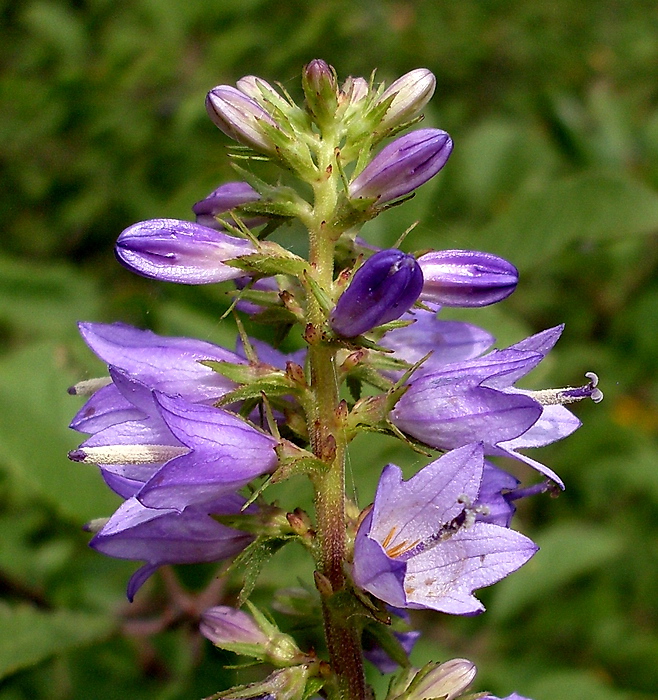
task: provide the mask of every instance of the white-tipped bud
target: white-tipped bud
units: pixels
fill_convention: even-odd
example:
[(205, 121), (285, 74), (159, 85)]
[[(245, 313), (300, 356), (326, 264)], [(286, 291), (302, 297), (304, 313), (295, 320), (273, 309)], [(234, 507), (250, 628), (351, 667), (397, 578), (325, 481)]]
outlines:
[(383, 132), (410, 120), (419, 114), (432, 97), (436, 84), (436, 79), (432, 72), (425, 68), (420, 68), (411, 71), (394, 81), (382, 94), (376, 104), (379, 105), (392, 98), (391, 102), (377, 130)]

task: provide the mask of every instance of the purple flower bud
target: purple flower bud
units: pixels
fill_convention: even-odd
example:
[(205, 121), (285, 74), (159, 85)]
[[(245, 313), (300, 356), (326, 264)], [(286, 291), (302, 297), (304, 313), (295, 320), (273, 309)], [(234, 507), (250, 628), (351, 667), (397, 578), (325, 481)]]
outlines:
[(198, 224), (217, 229), (222, 230), (216, 219), (217, 216), (248, 203), (260, 200), (260, 195), (246, 182), (237, 181), (223, 184), (212, 192), (207, 197), (193, 205), (192, 210), (195, 215)]
[(418, 114), (430, 100), (434, 92), (436, 84), (435, 76), (427, 68), (420, 68), (411, 71), (394, 81), (382, 94), (376, 104), (381, 104), (393, 96), (391, 103), (380, 124), (378, 131), (386, 130), (410, 120)]
[(452, 139), (446, 132), (438, 129), (421, 129), (402, 136), (383, 148), (351, 183), (347, 189), (350, 199), (367, 198), (376, 198), (378, 203), (383, 203), (405, 195), (424, 184), (440, 171), (448, 160), (453, 147)]
[(260, 152), (271, 154), (276, 153), (276, 147), (269, 135), (272, 129), (279, 129), (278, 125), (270, 115), (255, 101), (236, 88), (224, 84), (211, 89), (206, 98), (206, 109), (213, 123), (229, 137)]
[(203, 635), (216, 646), (224, 648), (228, 645), (242, 644), (264, 646), (268, 643), (269, 639), (260, 628), (252, 616), (240, 610), (227, 606), (220, 605), (205, 610), (201, 617), (200, 630)]
[(424, 301), (435, 302), (446, 306), (469, 307), (481, 307), (495, 303), (507, 297), (515, 290), (518, 280), (518, 271), (514, 265), (495, 255), (483, 252), (463, 250), (446, 250), (431, 252), (418, 258), (418, 262), (423, 271), (424, 283), (420, 298)]
[(252, 243), (192, 222), (170, 219), (153, 219), (135, 224), (126, 229), (118, 238), (115, 251), (119, 262), (132, 271), (149, 278), (185, 284), (206, 284), (234, 279), (244, 275), (243, 270), (222, 264), (228, 260), (249, 254), (255, 251)]
[(330, 325), (336, 333), (345, 337), (355, 337), (377, 326), (399, 318), (414, 304), (422, 288), (423, 282), (422, 271), (414, 257), (396, 249), (388, 249), (377, 253), (367, 260), (356, 272), (349, 286), (339, 299), (330, 316)]

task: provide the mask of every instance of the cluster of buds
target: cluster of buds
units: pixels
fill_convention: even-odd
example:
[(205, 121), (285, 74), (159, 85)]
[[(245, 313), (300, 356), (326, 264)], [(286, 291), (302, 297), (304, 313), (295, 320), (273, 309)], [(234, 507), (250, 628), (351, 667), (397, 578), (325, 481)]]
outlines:
[[(500, 302), (515, 291), (519, 273), (511, 263), (488, 252), (459, 250), (405, 252), (396, 248), (379, 250), (356, 235), (359, 227), (433, 178), (448, 162), (454, 143), (445, 131), (430, 127), (397, 134), (417, 123), (435, 88), (435, 77), (426, 69), (413, 70), (387, 87), (352, 76), (340, 84), (333, 67), (317, 59), (303, 69), (303, 105), (253, 75), (209, 90), (205, 105), (213, 122), (241, 147), (253, 169), (238, 169), (243, 179), (223, 184), (192, 206), (196, 222), (156, 218), (129, 226), (118, 238), (115, 253), (122, 264), (137, 274), (161, 281), (188, 284), (232, 283), (233, 308), (254, 326), (261, 322), (275, 326), (279, 342), (289, 333), (301, 346), (290, 354), (246, 334), (242, 321), (235, 351), (193, 338), (167, 337), (121, 324), (80, 323), (83, 340), (108, 366), (108, 377), (77, 384), (71, 391), (88, 397), (70, 426), (88, 436), (69, 458), (97, 465), (106, 484), (125, 500), (112, 516), (89, 523), (92, 547), (110, 556), (144, 562), (127, 585), (130, 600), (161, 565), (233, 560), (246, 583), (237, 597), (251, 612), (226, 605), (212, 606), (202, 616), (201, 631), (214, 645), (276, 668), (266, 679), (216, 694), (216, 698), (302, 700), (313, 697), (366, 699), (362, 657), (386, 673), (402, 668), (390, 685), (387, 700), (458, 699), (474, 681), (476, 667), (464, 658), (412, 668), (408, 657), (421, 632), (410, 627), (406, 609), (429, 609), (455, 615), (473, 615), (485, 609), (474, 593), (521, 568), (538, 551), (531, 539), (511, 528), (517, 500), (565, 487), (558, 474), (523, 451), (564, 439), (581, 424), (565, 405), (587, 398), (602, 399), (594, 373), (583, 386), (531, 391), (515, 385), (551, 351), (563, 329), (558, 325), (502, 349), (491, 349), (495, 340), (484, 328), (438, 317), (440, 307), (481, 307)], [(247, 601), (265, 560), (290, 542), (300, 542), (315, 562), (316, 597), (307, 592), (283, 611), (294, 615), (302, 598), (309, 624), (323, 616), (329, 660), (302, 650), (293, 637)], [(444, 451), (406, 481), (395, 464), (384, 467), (370, 507), (344, 498), (345, 456), (350, 441), (362, 431), (385, 433), (416, 449)], [(305, 475), (314, 487), (315, 518), (298, 507), (287, 513), (266, 500), (268, 486)], [(308, 260), (266, 239), (281, 222), (297, 219), (309, 232)], [(266, 159), (304, 183), (303, 189), (264, 182), (252, 171)], [(511, 457), (530, 466), (541, 479), (526, 487), (488, 458)], [(350, 388), (351, 401), (341, 397), (341, 384)]]

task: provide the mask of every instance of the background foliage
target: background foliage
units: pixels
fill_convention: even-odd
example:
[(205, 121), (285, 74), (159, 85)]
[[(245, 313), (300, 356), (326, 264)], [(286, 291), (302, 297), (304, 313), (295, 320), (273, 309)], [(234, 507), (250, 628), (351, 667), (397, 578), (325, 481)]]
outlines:
[[(517, 525), (539, 542), (543, 550), (525, 569), (482, 595), (490, 611), (477, 619), (451, 619), (434, 613), (417, 619), (427, 632), (413, 656), (414, 663), (460, 655), (479, 663), (478, 686), (505, 695), (515, 689), (538, 700), (645, 700), (656, 697), (658, 645), (658, 274), (658, 8), (651, 0), (555, 0), (547, 4), (528, 0), (324, 0), (215, 0), (5, 0), (1, 2), (0, 153), (0, 467), (0, 695), (3, 699), (194, 698), (209, 694), (233, 681), (221, 667), (236, 660), (198, 642), (188, 622), (151, 636), (134, 618), (161, 613), (163, 584), (156, 580), (147, 604), (126, 606), (123, 586), (135, 566), (88, 552), (81, 523), (110, 513), (115, 504), (93, 469), (66, 461), (77, 439), (65, 428), (80, 402), (66, 395), (66, 386), (103, 370), (77, 337), (75, 320), (128, 321), (167, 334), (190, 334), (232, 346), (234, 330), (217, 319), (227, 304), (223, 287), (190, 289), (138, 279), (114, 263), (112, 245), (120, 230), (137, 220), (158, 217), (191, 218), (190, 206), (232, 175), (225, 153), (226, 140), (205, 116), (203, 101), (207, 89), (251, 73), (282, 82), (297, 95), (301, 65), (317, 56), (333, 63), (341, 76), (371, 74), (389, 80), (414, 67), (429, 67), (439, 84), (425, 123), (449, 130), (457, 146), (446, 170), (410, 203), (371, 223), (366, 234), (373, 243), (392, 243), (416, 218), (421, 222), (407, 240), (406, 248), (475, 247), (508, 256), (523, 272), (517, 293), (498, 308), (467, 315), (496, 334), (501, 345), (565, 320), (567, 327), (547, 369), (531, 378), (534, 386), (577, 384), (588, 369), (600, 373), (605, 403), (575, 408), (586, 425), (576, 435), (542, 454), (569, 486), (556, 502), (546, 497), (524, 505)], [(371, 499), (378, 472), (388, 460), (416, 469), (419, 461), (392, 443), (362, 438), (355, 443), (350, 462), (363, 506)], [(290, 550), (268, 566), (267, 588), (293, 584), (306, 566), (300, 551)], [(201, 566), (178, 572), (192, 589), (208, 581), (213, 571)], [(293, 229), (281, 235), (290, 244), (298, 234)]]

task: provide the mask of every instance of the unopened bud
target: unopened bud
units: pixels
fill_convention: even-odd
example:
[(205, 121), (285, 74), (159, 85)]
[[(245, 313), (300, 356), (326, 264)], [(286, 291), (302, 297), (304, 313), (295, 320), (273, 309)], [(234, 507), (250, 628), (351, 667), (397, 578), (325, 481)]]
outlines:
[(231, 138), (260, 152), (273, 155), (276, 151), (276, 147), (270, 136), (273, 129), (278, 131), (279, 127), (272, 117), (255, 101), (236, 88), (225, 85), (220, 85), (212, 89), (208, 94), (206, 100), (206, 108), (209, 116), (218, 128)]
[[(202, 200), (193, 205), (192, 210), (196, 216), (197, 223), (211, 228), (223, 230), (217, 220), (218, 216), (243, 205), (260, 199), (260, 195), (248, 183), (237, 181), (223, 184)], [(246, 222), (247, 227), (258, 225), (266, 220), (261, 218), (258, 222)]]
[(324, 61), (320, 59), (315, 59), (305, 66), (302, 75), (302, 84), (306, 100), (307, 109), (317, 123), (321, 125), (333, 121), (338, 103), (338, 89), (335, 69)]
[(241, 277), (244, 273), (239, 269), (222, 263), (255, 252), (254, 245), (250, 242), (193, 222), (170, 219), (154, 219), (137, 223), (124, 230), (117, 240), (115, 251), (119, 262), (132, 271), (145, 277), (159, 280), (193, 285), (220, 282)]
[(383, 148), (349, 185), (348, 192), (350, 199), (374, 199), (380, 204), (408, 194), (429, 180), (443, 168), (452, 152), (453, 144), (452, 140), (446, 132), (438, 129), (421, 129), (402, 136)]
[(376, 104), (381, 104), (392, 97), (392, 100), (378, 128), (379, 132), (387, 131), (394, 127), (410, 120), (417, 116), (429, 101), (434, 93), (436, 82), (435, 76), (427, 68), (420, 68), (411, 71), (394, 81), (382, 94)]
[(454, 659), (441, 664), (429, 663), (418, 672), (405, 693), (398, 696), (399, 700), (426, 700), (430, 698), (441, 698), (441, 700), (453, 700), (461, 695), (474, 680), (477, 670), (474, 664), (466, 659)]
[(466, 307), (481, 307), (498, 302), (510, 295), (516, 288), (518, 281), (518, 271), (514, 265), (499, 257), (488, 253), (464, 250), (445, 250), (432, 252), (418, 258), (418, 262), (423, 272), (424, 280), (423, 289), (420, 295), (420, 300), (438, 303), (445, 306)]
[(330, 325), (337, 334), (346, 337), (354, 337), (366, 332), (374, 327), (396, 319), (406, 312), (416, 301), (423, 285), (422, 271), (414, 257), (396, 249), (389, 249), (378, 252), (366, 261), (355, 273), (351, 283), (339, 299), (330, 316)]

